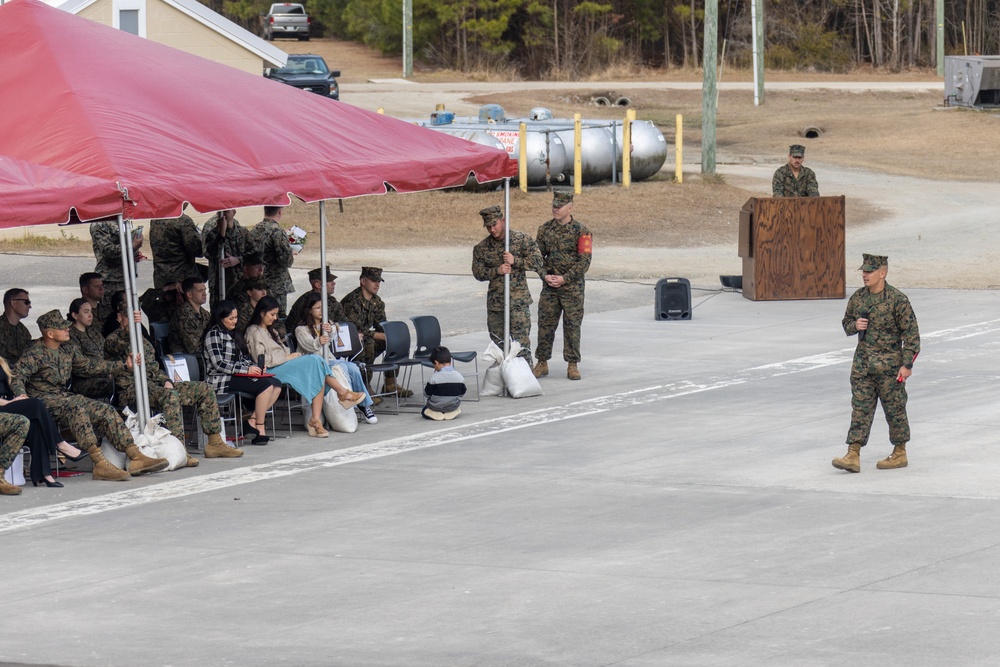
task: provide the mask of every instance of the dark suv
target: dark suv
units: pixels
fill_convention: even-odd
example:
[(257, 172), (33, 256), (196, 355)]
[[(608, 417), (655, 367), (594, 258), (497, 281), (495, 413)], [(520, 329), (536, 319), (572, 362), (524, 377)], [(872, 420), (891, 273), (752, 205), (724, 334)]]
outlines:
[(339, 88), (336, 78), (341, 75), (340, 71), (331, 71), (321, 56), (310, 54), (293, 54), (288, 57), (286, 65), (281, 68), (264, 70), (265, 77), (311, 92), (339, 100)]

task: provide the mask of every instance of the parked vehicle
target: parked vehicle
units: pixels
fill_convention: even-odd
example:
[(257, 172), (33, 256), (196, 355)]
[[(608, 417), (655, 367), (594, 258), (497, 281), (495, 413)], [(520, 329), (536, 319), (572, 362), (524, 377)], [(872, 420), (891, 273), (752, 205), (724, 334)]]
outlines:
[(311, 18), (306, 12), (303, 4), (287, 3), (271, 4), (268, 14), (260, 16), (262, 34), (266, 40), (271, 41), (277, 36), (296, 37), (301, 41), (308, 41), (310, 37), (310, 30)]
[(339, 70), (331, 71), (322, 57), (314, 54), (290, 54), (284, 67), (276, 69), (269, 68), (264, 71), (265, 77), (311, 92), (329, 97), (335, 100), (339, 100), (339, 86), (336, 78), (341, 75)]

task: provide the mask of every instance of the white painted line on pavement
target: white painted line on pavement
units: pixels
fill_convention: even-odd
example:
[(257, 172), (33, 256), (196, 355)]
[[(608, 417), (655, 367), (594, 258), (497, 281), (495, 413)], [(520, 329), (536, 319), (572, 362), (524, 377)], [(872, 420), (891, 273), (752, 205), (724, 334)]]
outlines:
[[(0, 534), (57, 520), (91, 515), (311, 471), (319, 467), (330, 467), (362, 462), (408, 452), (471, 440), (517, 430), (676, 398), (791, 374), (816, 370), (852, 361), (854, 347), (745, 369), (701, 383), (682, 381), (636, 389), (481, 421), (344, 449), (328, 451), (180, 480), (164, 482), (151, 486), (114, 492), (91, 498), (7, 513), (0, 517)], [(930, 333), (921, 337), (946, 342), (1000, 331), (1000, 319)]]

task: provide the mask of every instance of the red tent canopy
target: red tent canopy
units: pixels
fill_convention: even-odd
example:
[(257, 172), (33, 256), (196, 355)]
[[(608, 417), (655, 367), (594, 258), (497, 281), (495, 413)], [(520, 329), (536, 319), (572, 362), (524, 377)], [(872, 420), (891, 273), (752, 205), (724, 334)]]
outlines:
[[(67, 221), (73, 208), (84, 221), (122, 213), (135, 218), (176, 217), (185, 200), (201, 211), (289, 202), (288, 193), (309, 201), (385, 193), (389, 189), (408, 192), (464, 185), (471, 172), (482, 182), (516, 175), (516, 164), (502, 152), (306, 92), (194, 56), (52, 8), (35, 0), (12, 0), (0, 7), (0, 92), (0, 227)], [(126, 189), (135, 206), (125, 208), (117, 183)]]

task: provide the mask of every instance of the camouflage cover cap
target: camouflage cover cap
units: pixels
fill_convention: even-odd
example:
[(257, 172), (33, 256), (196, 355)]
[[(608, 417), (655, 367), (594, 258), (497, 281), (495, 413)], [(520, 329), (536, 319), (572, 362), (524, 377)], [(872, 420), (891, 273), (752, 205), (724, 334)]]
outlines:
[(242, 264), (246, 266), (255, 266), (264, 265), (265, 263), (262, 258), (258, 253), (250, 253), (243, 256), (241, 260)]
[(561, 208), (566, 205), (573, 203), (574, 194), (571, 192), (560, 192), (556, 191), (553, 195), (553, 199), (552, 208)]
[(485, 227), (491, 226), (503, 217), (501, 207), (496, 205), (482, 209), (479, 213), (483, 219), (483, 223)]
[(796, 144), (789, 147), (789, 155), (795, 157), (804, 157), (805, 147), (801, 145)]
[(245, 283), (245, 291), (256, 290), (267, 291), (268, 287), (266, 281), (261, 277), (254, 277), (256, 278), (247, 279)]
[(361, 277), (370, 280), (378, 282), (383, 282), (382, 273), (382, 268), (378, 267), (362, 267)]
[(60, 310), (52, 310), (38, 317), (36, 323), (40, 330), (51, 329), (69, 329), (72, 323), (61, 314)]
[[(314, 280), (319, 281), (321, 278), (322, 269), (318, 267), (313, 269), (308, 272), (308, 277), (310, 281)], [(331, 272), (328, 266), (326, 270), (327, 277), (327, 281), (336, 280), (337, 276), (331, 273)]]
[(869, 271), (874, 271), (883, 266), (888, 266), (888, 261), (887, 256), (871, 255), (873, 254), (863, 253), (863, 263), (859, 270), (868, 272)]

